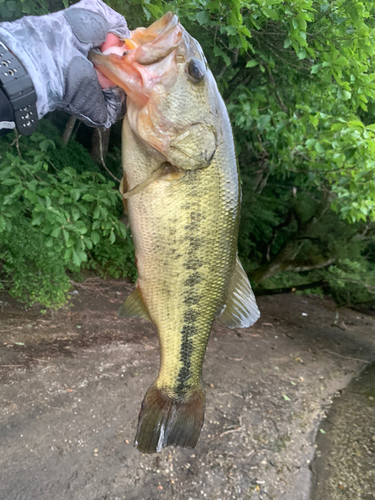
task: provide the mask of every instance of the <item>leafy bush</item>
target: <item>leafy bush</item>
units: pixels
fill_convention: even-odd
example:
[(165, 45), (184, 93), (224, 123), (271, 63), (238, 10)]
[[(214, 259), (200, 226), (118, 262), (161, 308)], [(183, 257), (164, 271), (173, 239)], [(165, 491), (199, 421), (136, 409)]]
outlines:
[(364, 259), (352, 260), (344, 259), (337, 262), (337, 265), (331, 266), (325, 274), (325, 278), (329, 286), (330, 292), (333, 298), (340, 304), (351, 305), (365, 303), (371, 303), (375, 306), (375, 266), (370, 264)]
[[(113, 182), (105, 179), (101, 174), (90, 171), (79, 173), (69, 165), (59, 170), (56, 166), (62, 147), (57, 148), (53, 141), (40, 134), (33, 134), (32, 139), (35, 149), (28, 148), (22, 156), (7, 151), (0, 162), (0, 261), (5, 284), (13, 295), (30, 303), (39, 302), (44, 305), (57, 307), (64, 302), (69, 283), (64, 271), (78, 272), (82, 266), (98, 269), (100, 265), (105, 266), (107, 273), (114, 272), (116, 276), (134, 275), (134, 266), (131, 262), (133, 253), (132, 242), (124, 225), (119, 219), (123, 210), (121, 197)], [(75, 152), (73, 148), (70, 161), (74, 166)], [(110, 247), (116, 243), (112, 258)]]
[(64, 8), (75, 2), (67, 0), (37, 0), (39, 1), (31, 0), (0, 0), (0, 17), (1, 21), (11, 21), (25, 15), (38, 15), (47, 14), (52, 11), (56, 11)]
[(70, 281), (65, 271), (64, 262), (59, 253), (52, 251), (46, 246), (44, 235), (30, 224), (24, 217), (20, 216), (17, 220), (17, 224), (0, 232), (0, 265), (2, 265), (2, 273), (3, 279), (0, 288), (5, 287), (9, 289), (12, 296), (29, 304), (40, 303), (47, 307), (57, 307), (64, 304), (66, 300), (66, 295), (70, 287)]
[(109, 240), (101, 240), (98, 244), (94, 246), (87, 267), (92, 269), (104, 279), (109, 277), (118, 278), (127, 276), (134, 281), (137, 277), (137, 271), (134, 262), (134, 247), (131, 239), (128, 239), (125, 246), (122, 241), (116, 241), (114, 244), (110, 244)]

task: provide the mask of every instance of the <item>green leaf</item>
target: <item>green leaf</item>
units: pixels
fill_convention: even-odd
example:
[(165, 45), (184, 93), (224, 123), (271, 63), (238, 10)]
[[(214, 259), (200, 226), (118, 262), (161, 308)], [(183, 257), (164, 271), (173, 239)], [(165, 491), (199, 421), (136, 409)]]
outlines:
[(318, 73), (320, 68), (321, 68), (321, 64), (316, 64), (312, 66), (311, 71), (312, 74), (316, 74)]
[(227, 54), (219, 47), (216, 45), (213, 50), (215, 56), (220, 56), (224, 61), (227, 67), (228, 66), (231, 64), (231, 61)]
[(79, 267), (80, 266), (82, 261), (81, 260), (79, 255), (77, 251), (73, 248), (72, 250), (73, 262), (75, 265)]
[(90, 235), (90, 237), (92, 241), (94, 244), (98, 244), (100, 240), (100, 237), (98, 232), (96, 231), (92, 231)]
[(81, 214), (80, 210), (77, 209), (79, 208), (74, 207), (73, 206), (71, 210), (72, 214), (72, 217), (74, 221), (76, 221), (80, 218)]
[(16, 2), (13, 0), (9, 0), (5, 3), (7, 4), (7, 9), (8, 7), (9, 11), (14, 12), (16, 9)]
[(251, 60), (247, 62), (246, 67), (247, 68), (251, 68), (256, 66), (257, 64), (258, 66), (258, 62), (254, 60)]
[(87, 257), (84, 251), (74, 248), (72, 250), (73, 263), (77, 266), (79, 267), (86, 259), (87, 261)]
[(86, 237), (84, 237), (83, 240), (87, 248), (90, 250), (93, 248), (93, 243), (90, 238)]
[(100, 206), (96, 206), (94, 210), (93, 217), (93, 219), (98, 219), (100, 217), (101, 209), (100, 211)]
[(67, 248), (64, 253), (64, 258), (67, 262), (68, 261), (71, 259), (73, 253), (73, 249), (71, 248)]
[(38, 183), (36, 180), (33, 180), (31, 181), (27, 184), (28, 188), (30, 191), (35, 192), (37, 187)]
[(66, 243), (70, 240), (70, 236), (68, 231), (64, 228), (62, 228), (62, 231), (64, 239)]
[(39, 145), (41, 151), (45, 151), (50, 147), (55, 148), (55, 145), (53, 141), (48, 139), (44, 139)]
[(292, 41), (291, 38), (288, 37), (285, 41), (284, 44), (284, 48), (288, 48), (292, 45)]
[(21, 183), (20, 182), (18, 179), (14, 179), (10, 178), (12, 179), (6, 179), (2, 181), (2, 184), (5, 186), (11, 186), (17, 184)]
[(196, 19), (200, 25), (202, 25), (207, 24), (209, 20), (209, 16), (208, 12), (204, 11), (201, 11), (196, 14)]
[(90, 202), (94, 201), (97, 199), (92, 195), (90, 194), (86, 194), (82, 196), (83, 200)]
[(269, 115), (263, 115), (261, 116), (260, 116), (257, 122), (260, 129), (264, 129), (266, 127), (270, 124), (271, 116)]
[(35, 204), (38, 202), (38, 198), (36, 194), (34, 192), (27, 190), (25, 190), (24, 195), (26, 198)]
[(55, 238), (56, 238), (61, 234), (61, 230), (62, 230), (61, 226), (56, 227), (51, 233), (51, 236)]
[(33, 217), (31, 222), (32, 226), (39, 226), (44, 219), (44, 214), (40, 214), (38, 215)]
[(47, 239), (45, 243), (45, 244), (48, 248), (52, 247), (55, 243), (55, 241), (53, 237), (51, 237)]
[(309, 119), (313, 126), (316, 128), (319, 122), (319, 120), (317, 116), (310, 115)]

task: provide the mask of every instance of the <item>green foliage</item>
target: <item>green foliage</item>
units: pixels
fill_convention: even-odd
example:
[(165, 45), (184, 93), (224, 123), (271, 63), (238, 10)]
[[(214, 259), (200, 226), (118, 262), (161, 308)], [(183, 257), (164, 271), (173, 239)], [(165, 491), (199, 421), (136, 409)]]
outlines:
[(134, 281), (137, 277), (137, 273), (134, 261), (134, 247), (130, 238), (125, 246), (122, 242), (116, 242), (112, 244), (107, 240), (102, 239), (94, 248), (91, 253), (91, 259), (89, 260), (88, 267), (92, 269), (100, 275), (103, 279), (110, 277), (119, 278), (127, 276)]
[(51, 168), (59, 171), (67, 166), (71, 166), (79, 173), (90, 171), (91, 172), (101, 173), (100, 169), (93, 161), (87, 151), (81, 144), (74, 140), (69, 141), (68, 147), (63, 145), (61, 138), (62, 132), (52, 124), (49, 119), (42, 119), (38, 125), (37, 132), (30, 137), (20, 136), (15, 141), (15, 135), (11, 133), (0, 138), (0, 157), (4, 158), (9, 152), (15, 155), (19, 155), (32, 158), (33, 152), (41, 143), (44, 151), (48, 150), (47, 158)]
[[(288, 176), (293, 172), (299, 173), (295, 180), (298, 186), (329, 190), (332, 194), (332, 208), (348, 221), (375, 220), (374, 149), (374, 119), (364, 118), (375, 99), (375, 89), (373, 61), (375, 42), (375, 3), (369, 0), (296, 0), (216, 0), (132, 1), (124, 5), (117, 0), (110, 0), (109, 4), (123, 13), (127, 18), (131, 27), (149, 23), (167, 10), (175, 10), (186, 27), (201, 43), (227, 103), (234, 126), (234, 131), (239, 152), (246, 150), (248, 156), (255, 162), (267, 152), (267, 167), (270, 172), (282, 176)], [(246, 171), (248, 161), (241, 163), (241, 170)]]
[(0, 262), (3, 278), (0, 288), (7, 287), (15, 298), (25, 301), (30, 304), (39, 303), (47, 307), (57, 307), (64, 304), (66, 300), (66, 295), (70, 287), (70, 282), (65, 270), (63, 261), (59, 253), (51, 251), (45, 244), (45, 239), (42, 233), (31, 226), (25, 218), (19, 217), (13, 227), (0, 231)]
[(264, 289), (284, 289), (320, 282), (325, 292), (329, 292), (339, 303), (375, 302), (374, 288), (375, 280), (375, 224), (359, 222), (354, 224), (340, 219), (338, 214), (329, 210), (329, 199), (325, 199), (323, 193), (295, 188), (295, 175), (279, 181), (275, 175), (269, 175), (266, 185), (262, 185), (262, 171), (256, 163), (242, 178), (244, 195), (239, 241), (239, 253), (245, 268), (257, 288)]
[[(116, 268), (116, 276), (135, 275), (132, 266), (121, 262), (132, 254), (133, 248), (125, 227), (119, 220), (122, 209), (121, 197), (113, 182), (105, 179), (101, 174), (90, 171), (79, 172), (68, 165), (60, 169), (56, 167), (62, 146), (57, 150), (55, 142), (36, 132), (27, 143), (26, 152), (17, 155), (7, 150), (0, 164), (0, 262), (11, 294), (31, 303), (39, 302), (47, 306), (60, 305), (64, 302), (68, 281), (63, 275), (65, 270), (76, 272), (85, 264), (95, 268), (111, 262), (108, 272)], [(114, 257), (110, 258), (110, 246), (116, 243)], [(71, 161), (75, 159), (76, 150), (73, 146)], [(61, 283), (61, 289), (56, 291), (56, 283)], [(34, 147), (30, 149), (30, 140)]]
[[(187, 29), (201, 43), (229, 110), (234, 132), (243, 184), (243, 201), (239, 248), (246, 270), (254, 275), (272, 264), (277, 271), (261, 283), (279, 287), (324, 279), (337, 301), (371, 300), (375, 255), (374, 223), (375, 219), (375, 80), (374, 61), (375, 39), (375, 3), (371, 0), (143, 0), (106, 0), (109, 5), (125, 16), (131, 29), (149, 24), (168, 10), (176, 12)], [(122, 210), (109, 196), (109, 206), (102, 202), (105, 193), (104, 180), (98, 181), (98, 170), (81, 146), (73, 141), (64, 149), (52, 130), (44, 130), (38, 150), (33, 141), (20, 141), (22, 162), (9, 142), (0, 141), (0, 155), (9, 162), (21, 161), (17, 176), (24, 178), (19, 169), (25, 161), (29, 166), (42, 162), (41, 168), (23, 180), (22, 189), (35, 194), (34, 202), (22, 194), (14, 195), (12, 227), (16, 216), (23, 218), (52, 247), (45, 247), (51, 252), (60, 247), (66, 269), (90, 266), (103, 275), (134, 274), (134, 268), (130, 268), (131, 239), (123, 240), (113, 221)], [(68, 2), (57, 0), (15, 0), (11, 2), (0, 0), (0, 18), (7, 21), (26, 13), (41, 14), (62, 8)], [(87, 189), (76, 201), (62, 187), (74, 184), (80, 193), (84, 182)], [(61, 208), (43, 182), (50, 184), (66, 200)], [(20, 180), (0, 189), (10, 202)], [(68, 230), (60, 220), (60, 230), (54, 210), (71, 221)], [(93, 229), (94, 213), (104, 221), (103, 229)], [(94, 243), (90, 236), (99, 230), (100, 240)], [(47, 195), (54, 209), (48, 213)], [(333, 264), (320, 268), (323, 262), (331, 260)], [(44, 209), (37, 213), (39, 199)], [(40, 215), (40, 225), (31, 223)], [(52, 146), (46, 139), (52, 140), (60, 154)], [(73, 221), (73, 208), (79, 216)], [(94, 198), (84, 199), (84, 193)], [(85, 241), (91, 241), (91, 250)]]
[(333, 298), (340, 304), (356, 304), (369, 302), (375, 305), (375, 266), (370, 264), (363, 258), (359, 258), (355, 260), (347, 259), (339, 260), (337, 265), (331, 266), (325, 274), (325, 278), (329, 286)]
[(321, 282), (320, 287), (310, 288), (305, 288), (301, 293), (297, 290), (296, 294), (309, 294), (322, 295), (328, 292), (339, 305), (353, 305), (367, 303), (375, 307), (375, 266), (370, 264), (361, 254), (355, 254), (351, 259), (347, 258), (339, 259), (332, 265), (325, 269), (317, 269), (309, 272), (299, 273), (291, 271), (280, 273), (264, 281), (263, 285), (267, 289), (279, 289), (296, 287), (307, 284)]
[(0, 0), (0, 17), (1, 21), (12, 21), (20, 17), (27, 15), (40, 15), (47, 14), (54, 11), (60, 10), (67, 7), (71, 4), (76, 2), (65, 0)]

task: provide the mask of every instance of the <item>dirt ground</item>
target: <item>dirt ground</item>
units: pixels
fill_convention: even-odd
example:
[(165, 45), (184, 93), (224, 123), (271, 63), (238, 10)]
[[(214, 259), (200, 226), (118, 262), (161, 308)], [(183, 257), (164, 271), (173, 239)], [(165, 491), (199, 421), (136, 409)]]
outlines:
[(204, 363), (207, 405), (205, 422), (199, 442), (195, 450), (168, 448), (156, 455), (142, 455), (132, 446), (141, 402), (145, 391), (157, 375), (159, 357), (157, 337), (153, 326), (142, 320), (117, 318), (119, 306), (131, 290), (131, 285), (123, 282), (103, 282), (94, 279), (87, 281), (72, 293), (72, 305), (54, 313), (41, 314), (37, 307), (27, 310), (12, 301), (3, 291), (0, 295), (0, 500), (118, 500), (122, 499), (209, 500), (307, 500), (309, 496), (317, 430), (329, 411), (334, 397), (375, 358), (375, 318), (349, 309), (339, 309), (329, 300), (292, 294), (259, 298), (261, 318), (251, 329), (230, 330), (215, 322)]
[(336, 398), (328, 415), (317, 437), (317, 454), (312, 466), (314, 478), (311, 494), (311, 499), (350, 500), (375, 500), (375, 362), (359, 376), (355, 378), (340, 396)]

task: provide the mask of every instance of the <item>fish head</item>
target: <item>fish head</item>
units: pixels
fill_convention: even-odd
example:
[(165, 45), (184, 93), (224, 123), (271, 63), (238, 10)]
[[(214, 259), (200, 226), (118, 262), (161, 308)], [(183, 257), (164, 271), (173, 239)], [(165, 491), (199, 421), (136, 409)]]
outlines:
[(162, 155), (167, 161), (183, 170), (191, 170), (208, 166), (216, 150), (218, 141), (218, 116), (223, 104), (214, 79), (199, 43), (187, 33), (180, 23), (177, 16), (170, 12), (147, 28), (139, 28), (131, 32), (131, 38), (124, 41), (123, 47), (112, 47), (101, 53), (95, 50), (90, 52), (90, 59), (97, 68), (127, 93), (127, 116), (132, 129), (142, 141)]

